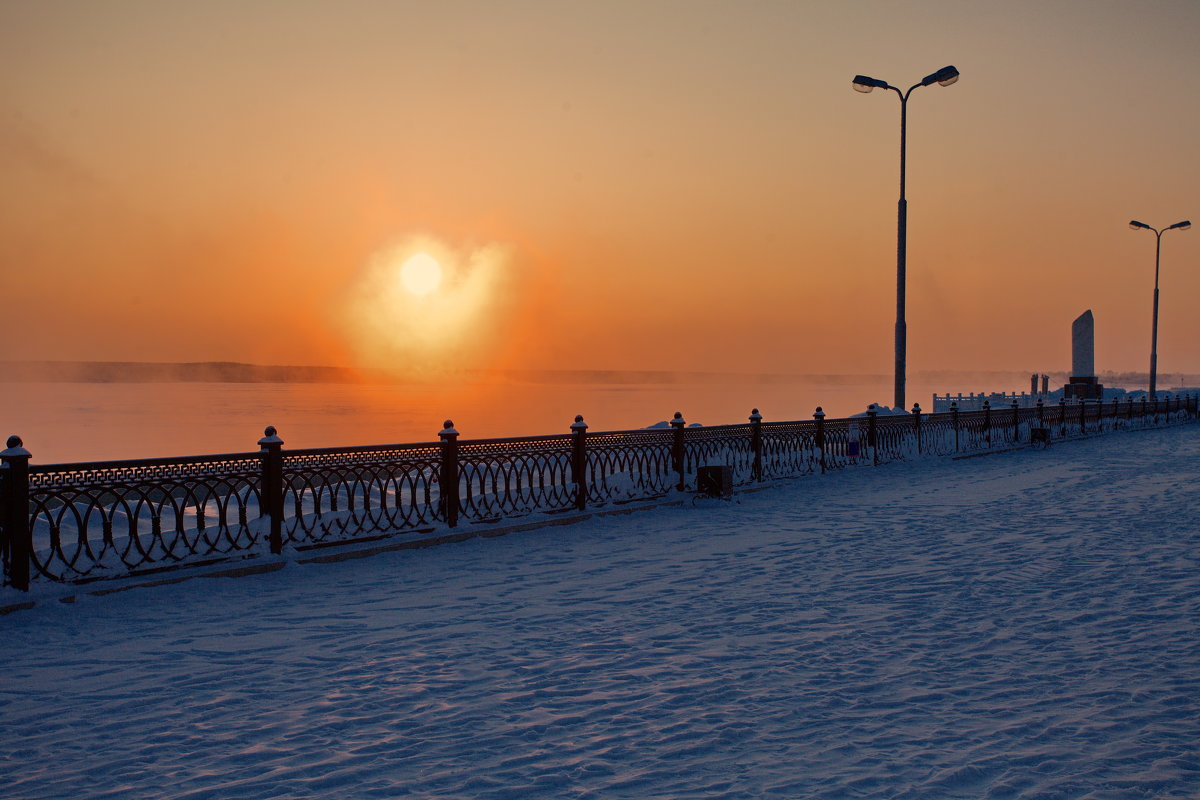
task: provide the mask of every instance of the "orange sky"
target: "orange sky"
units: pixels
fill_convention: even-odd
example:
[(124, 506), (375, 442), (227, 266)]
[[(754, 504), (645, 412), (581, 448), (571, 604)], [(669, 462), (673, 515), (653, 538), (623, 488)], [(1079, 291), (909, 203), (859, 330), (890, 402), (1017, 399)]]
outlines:
[[(1155, 236), (1126, 228), (1131, 217), (1159, 227), (1200, 214), (1200, 83), (1200, 4), (1189, 2), (526, 2), (0, 2), (0, 291), (5, 307), (0, 359), (231, 360), (265, 363), (433, 365), (889, 373), (892, 365), (899, 104), (893, 94), (852, 92), (850, 78), (861, 72), (907, 87), (947, 63), (961, 69), (958, 85), (917, 89), (909, 116), (909, 369), (1066, 370), (1071, 320), (1088, 307), (1096, 314), (1098, 370), (1145, 370), (1148, 359)], [(1164, 239), (1159, 372), (1200, 372), (1199, 231), (1171, 232)], [(425, 245), (441, 249), (449, 273), (443, 289), (423, 300), (380, 291), (389, 255)]]

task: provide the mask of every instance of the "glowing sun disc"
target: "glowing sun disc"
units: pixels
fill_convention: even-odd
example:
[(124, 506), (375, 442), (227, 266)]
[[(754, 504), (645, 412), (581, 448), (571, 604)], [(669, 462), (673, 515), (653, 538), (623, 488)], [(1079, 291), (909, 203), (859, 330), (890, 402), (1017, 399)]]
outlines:
[(405, 261), (400, 270), (400, 278), (405, 289), (415, 295), (421, 296), (429, 294), (436, 290), (440, 285), (443, 275), (441, 266), (434, 258), (424, 253), (417, 253)]

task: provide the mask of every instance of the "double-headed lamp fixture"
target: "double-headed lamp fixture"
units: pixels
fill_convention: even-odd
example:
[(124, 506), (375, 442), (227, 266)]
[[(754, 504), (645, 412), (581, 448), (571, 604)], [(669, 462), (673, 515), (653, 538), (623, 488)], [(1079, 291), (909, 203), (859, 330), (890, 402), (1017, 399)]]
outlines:
[[(960, 72), (953, 66), (949, 65), (922, 79), (916, 86), (926, 86), (936, 82), (942, 86), (950, 86), (958, 80)], [(852, 82), (854, 90), (864, 93), (869, 93), (875, 88), (899, 90), (891, 86), (885, 81), (862, 75), (856, 75)]]
[[(1190, 220), (1183, 220), (1167, 227), (1163, 231), (1172, 229), (1185, 230), (1190, 229), (1191, 225)], [(1143, 229), (1155, 230), (1151, 225), (1135, 220), (1131, 220), (1129, 225), (1132, 230)]]

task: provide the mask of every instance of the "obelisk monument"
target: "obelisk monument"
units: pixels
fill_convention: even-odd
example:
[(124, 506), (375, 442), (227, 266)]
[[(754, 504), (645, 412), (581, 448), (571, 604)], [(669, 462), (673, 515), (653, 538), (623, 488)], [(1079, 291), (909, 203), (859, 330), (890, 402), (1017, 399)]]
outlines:
[(1072, 322), (1072, 368), (1069, 382), (1064, 388), (1064, 397), (1082, 400), (1100, 400), (1103, 396), (1103, 386), (1098, 383), (1095, 373), (1094, 356), (1094, 332), (1095, 324), (1093, 315), (1090, 308)]
[(1072, 322), (1072, 378), (1095, 378), (1094, 359), (1094, 317), (1090, 308)]

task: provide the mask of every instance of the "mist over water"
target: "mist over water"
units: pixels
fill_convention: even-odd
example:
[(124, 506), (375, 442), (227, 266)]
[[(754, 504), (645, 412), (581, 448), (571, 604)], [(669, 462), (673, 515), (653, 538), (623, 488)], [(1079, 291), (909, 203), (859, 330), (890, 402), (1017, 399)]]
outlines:
[[(711, 376), (672, 383), (541, 383), (490, 379), (464, 382), (403, 384), (166, 382), (122, 383), (11, 382), (0, 387), (0, 433), (21, 435), (36, 464), (255, 451), (265, 425), (275, 425), (287, 448), (325, 447), (435, 441), (444, 420), (452, 418), (463, 439), (567, 433), (576, 414), (583, 414), (592, 431), (643, 428), (682, 412), (687, 422), (708, 425), (744, 423), (753, 408), (759, 408), (766, 421), (809, 419), (819, 404), (831, 418), (863, 411), (869, 403), (890, 404), (893, 390), (890, 375), (760, 379), (753, 376)], [(1007, 379), (942, 376), (910, 380), (906, 399), (928, 410), (931, 392), (1027, 390), (1017, 373)]]

